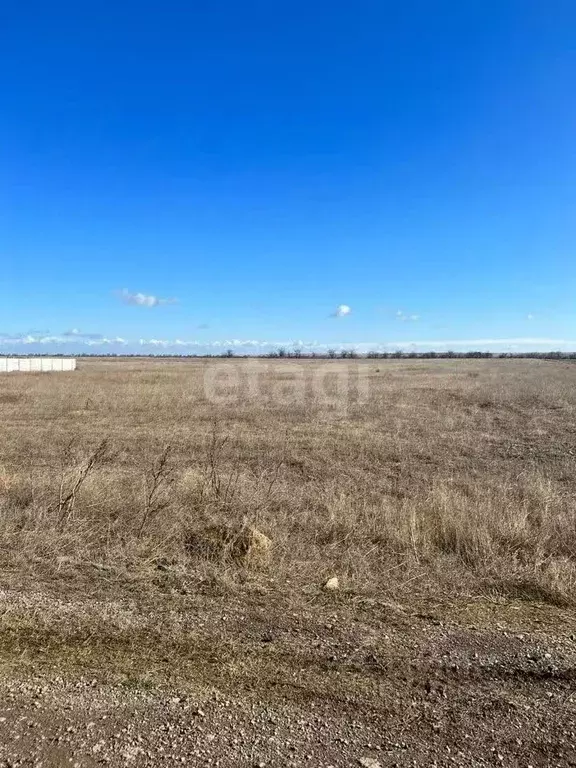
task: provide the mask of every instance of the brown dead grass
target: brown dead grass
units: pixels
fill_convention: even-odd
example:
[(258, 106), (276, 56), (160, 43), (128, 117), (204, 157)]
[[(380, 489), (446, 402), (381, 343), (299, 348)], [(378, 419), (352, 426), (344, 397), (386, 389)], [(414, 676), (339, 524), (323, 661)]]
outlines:
[[(232, 400), (215, 403), (206, 399), (205, 388), (218, 361), (85, 360), (74, 374), (4, 375), (0, 382), (0, 563), (5, 578), (82, 580), (97, 587), (100, 580), (156, 588), (159, 573), (181, 587), (209, 578), (239, 589), (246, 580), (282, 590), (301, 589), (337, 574), (344, 590), (409, 599), (411, 595), (504, 595), (569, 604), (576, 597), (576, 472), (576, 367), (569, 363), (532, 361), (277, 361), (269, 364), (232, 360), (237, 384), (227, 386)], [(206, 530), (245, 531), (259, 530), (274, 542), (270, 561), (252, 568), (249, 560), (227, 557), (226, 533), (220, 558), (217, 547), (196, 545)], [(290, 403), (290, 379), (300, 370), (305, 388)], [(320, 398), (313, 382), (323, 372), (327, 398)], [(337, 386), (343, 370), (348, 377), (345, 390)]]

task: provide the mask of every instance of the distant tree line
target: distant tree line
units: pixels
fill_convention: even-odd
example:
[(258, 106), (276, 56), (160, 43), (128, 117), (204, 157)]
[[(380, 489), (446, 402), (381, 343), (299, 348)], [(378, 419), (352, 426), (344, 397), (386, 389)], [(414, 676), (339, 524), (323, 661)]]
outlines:
[(371, 359), (516, 359), (571, 360), (576, 359), (576, 351), (572, 352), (549, 351), (545, 352), (504, 352), (468, 351), (457, 352), (452, 350), (442, 351), (425, 351), (421, 352), (398, 350), (385, 352), (381, 351), (371, 351), (360, 353), (352, 349), (328, 349), (325, 353), (311, 352), (303, 352), (299, 349), (291, 350), (280, 348), (265, 354), (257, 355), (243, 355), (247, 357), (289, 358), (324, 359), (356, 359), (360, 358)]
[[(198, 354), (194, 353), (178, 354), (165, 352), (157, 353), (86, 353), (69, 354), (59, 353), (51, 354), (50, 357), (105, 358), (137, 358), (198, 359), (231, 358), (298, 359), (375, 359), (381, 360), (394, 359), (523, 359), (560, 360), (576, 360), (576, 351), (572, 352), (551, 351), (545, 352), (520, 352), (452, 351), (428, 351), (422, 352), (398, 350), (385, 352), (379, 351), (371, 351), (360, 353), (352, 349), (327, 349), (325, 353), (305, 351), (299, 348), (291, 349), (281, 347), (267, 353), (253, 354), (240, 354), (231, 349), (217, 354)], [(9, 354), (0, 356), (11, 357), (46, 357), (41, 352), (23, 355)]]

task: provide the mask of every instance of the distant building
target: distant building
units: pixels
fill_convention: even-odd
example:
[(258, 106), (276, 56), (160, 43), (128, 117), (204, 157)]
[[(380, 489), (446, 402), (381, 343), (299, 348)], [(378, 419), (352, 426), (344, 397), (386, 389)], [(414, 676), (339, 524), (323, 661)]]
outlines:
[(0, 357), (0, 373), (21, 372), (55, 372), (72, 371), (76, 369), (76, 358), (54, 357), (39, 357)]

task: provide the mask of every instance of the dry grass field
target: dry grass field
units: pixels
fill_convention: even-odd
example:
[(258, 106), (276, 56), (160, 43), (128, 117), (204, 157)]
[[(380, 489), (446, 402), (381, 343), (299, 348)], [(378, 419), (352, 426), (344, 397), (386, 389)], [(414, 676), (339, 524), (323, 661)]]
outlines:
[(185, 579), (212, 578), (236, 582), (250, 577), (225, 548), (202, 547), (202, 531), (211, 525), (254, 526), (273, 541), (266, 577), (282, 589), (317, 583), (337, 573), (344, 588), (367, 594), (494, 594), (533, 597), (560, 603), (571, 602), (576, 594), (576, 512), (573, 502), (576, 486), (576, 369), (572, 364), (525, 361), (318, 362), (304, 361), (83, 361), (74, 375), (6, 376), (1, 383), (0, 536), (2, 566), (15, 574), (72, 579), (93, 576), (104, 567), (118, 581), (139, 579), (143, 588), (161, 560)]
[[(134, 741), (117, 747), (102, 725), (103, 754), (111, 764), (161, 764), (167, 754), (190, 765), (320, 765), (433, 765), (569, 765), (571, 740), (574, 604), (576, 597), (576, 368), (572, 363), (519, 360), (378, 361), (87, 359), (71, 374), (7, 375), (0, 380), (0, 558), (3, 608), (0, 637), (3, 678), (14, 703), (6, 717), (13, 734), (31, 710), (38, 680), (48, 681), (38, 708), (67, 700), (74, 730), (88, 705), (65, 687), (95, 677), (100, 697), (106, 684), (131, 696), (178, 687), (161, 716), (177, 730), (183, 701), (203, 701), (204, 736), (181, 733), (178, 749)], [(50, 764), (96, 765), (100, 755), (87, 740), (75, 742), (64, 711), (50, 725), (61, 752), (45, 754), (43, 743), (28, 746)], [(138, 704), (108, 699), (109, 719), (157, 718), (158, 701), (138, 698)], [(219, 696), (233, 709), (237, 696), (253, 707), (274, 706), (275, 731), (237, 702), (237, 728), (223, 723)], [(6, 741), (0, 756), (15, 765), (22, 748)], [(340, 589), (327, 592), (321, 585), (336, 575)], [(311, 726), (296, 725), (318, 714), (318, 732)], [(212, 722), (214, 737), (202, 742)]]

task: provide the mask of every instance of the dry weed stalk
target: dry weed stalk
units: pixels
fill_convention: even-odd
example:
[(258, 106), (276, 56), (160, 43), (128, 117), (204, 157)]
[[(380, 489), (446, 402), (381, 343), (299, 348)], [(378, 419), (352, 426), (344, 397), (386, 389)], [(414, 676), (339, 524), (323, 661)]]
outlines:
[(204, 512), (209, 511), (212, 507), (224, 511), (229, 511), (234, 508), (244, 508), (244, 525), (255, 522), (259, 513), (272, 500), (274, 489), (278, 481), (284, 464), (283, 460), (275, 461), (271, 468), (265, 470), (255, 477), (250, 472), (249, 477), (252, 482), (252, 491), (248, 496), (241, 485), (247, 473), (238, 454), (232, 457), (232, 466), (227, 469), (225, 450), (230, 441), (230, 435), (220, 436), (220, 426), (215, 422), (206, 449), (206, 454), (202, 468), (202, 479), (199, 495), (199, 509)]
[(144, 507), (140, 523), (136, 535), (139, 540), (141, 538), (145, 527), (150, 518), (155, 515), (167, 506), (168, 500), (160, 498), (160, 492), (173, 482), (175, 469), (174, 465), (170, 463), (171, 446), (167, 444), (158, 457), (146, 471), (144, 477), (145, 492), (144, 501)]
[(57, 513), (57, 524), (59, 528), (64, 528), (74, 513), (77, 495), (86, 480), (92, 472), (106, 460), (108, 452), (108, 439), (103, 439), (89, 455), (80, 461), (74, 461), (74, 447), (75, 441), (71, 441), (64, 450), (61, 465), (61, 470), (59, 488), (59, 497), (55, 509)]
[(205, 474), (206, 482), (203, 486), (201, 492), (202, 499), (209, 491), (222, 505), (227, 505), (233, 498), (238, 485), (241, 469), (237, 462), (225, 478), (221, 465), (225, 447), (229, 441), (229, 436), (219, 437), (217, 425), (214, 423), (207, 452)]

